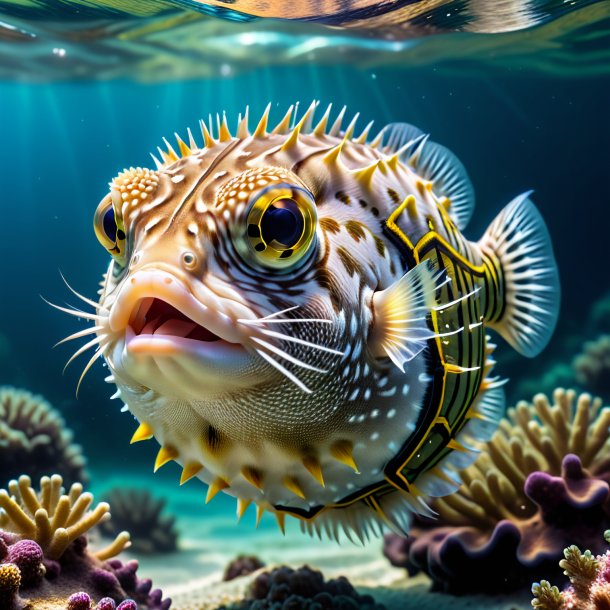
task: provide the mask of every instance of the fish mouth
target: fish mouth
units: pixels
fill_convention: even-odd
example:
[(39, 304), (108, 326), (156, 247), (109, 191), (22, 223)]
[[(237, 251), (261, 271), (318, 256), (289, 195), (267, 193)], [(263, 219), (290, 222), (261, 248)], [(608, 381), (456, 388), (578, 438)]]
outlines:
[(232, 343), (226, 341), (206, 327), (198, 323), (172, 304), (162, 299), (155, 297), (145, 297), (140, 300), (135, 307), (129, 319), (127, 347), (134, 353), (142, 353), (150, 351), (161, 353), (173, 343), (177, 346), (187, 347), (192, 342), (216, 343), (221, 342)]
[(238, 386), (249, 386), (255, 381), (256, 357), (247, 346), (250, 339), (246, 325), (239, 323), (240, 319), (251, 319), (256, 317), (246, 305), (217, 295), (208, 287), (199, 282), (196, 295), (175, 275), (162, 270), (138, 270), (127, 280), (110, 309), (108, 323), (111, 331), (117, 338), (112, 358), (113, 369), (119, 368), (144, 386), (167, 392), (170, 386), (175, 390), (180, 387), (199, 396)]

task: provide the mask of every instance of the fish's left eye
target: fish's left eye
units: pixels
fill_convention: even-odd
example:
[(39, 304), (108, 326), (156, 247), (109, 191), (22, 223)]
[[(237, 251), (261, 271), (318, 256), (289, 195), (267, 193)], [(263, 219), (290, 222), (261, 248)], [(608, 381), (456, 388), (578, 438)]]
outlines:
[(248, 205), (246, 223), (246, 240), (240, 239), (237, 247), (248, 260), (266, 267), (279, 270), (292, 268), (311, 251), (315, 236), (317, 217), (314, 196), (307, 190), (299, 186), (287, 184), (273, 184), (255, 194)]
[(100, 202), (94, 216), (94, 229), (97, 237), (101, 244), (108, 250), (115, 260), (122, 265), (125, 253), (125, 243), (126, 237), (122, 221), (117, 215), (112, 200), (109, 195)]

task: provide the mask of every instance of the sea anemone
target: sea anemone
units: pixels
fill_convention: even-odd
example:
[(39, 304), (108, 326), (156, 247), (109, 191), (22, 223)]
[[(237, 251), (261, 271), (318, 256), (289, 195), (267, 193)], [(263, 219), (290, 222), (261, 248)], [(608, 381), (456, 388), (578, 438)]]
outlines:
[(132, 547), (133, 552), (147, 554), (172, 552), (177, 549), (178, 533), (175, 528), (175, 517), (171, 515), (161, 515), (167, 503), (164, 499), (154, 497), (146, 490), (115, 488), (106, 495), (107, 502), (112, 506), (113, 519), (101, 522), (101, 530), (103, 534), (110, 536), (116, 536), (123, 530), (130, 531)]
[(597, 340), (585, 343), (582, 353), (575, 358), (573, 362), (577, 381), (597, 394), (604, 398), (610, 398), (610, 335), (600, 335)]
[[(584, 610), (608, 610), (610, 606), (610, 550), (601, 555), (595, 556), (589, 551), (581, 552), (577, 546), (573, 545), (564, 550), (564, 558), (559, 563), (560, 568), (564, 570), (564, 574), (569, 578), (570, 584), (563, 593), (555, 586), (544, 580), (531, 586), (534, 597), (532, 601), (532, 607), (538, 610), (567, 610), (571, 609)], [(604, 535), (606, 541), (610, 544), (610, 531), (606, 531)]]
[(68, 430), (62, 417), (44, 398), (25, 391), (6, 386), (0, 386), (0, 486), (6, 485), (8, 481), (24, 473), (36, 480), (42, 476), (57, 473), (61, 475), (68, 485), (76, 481), (86, 482), (85, 459), (79, 446), (72, 443), (72, 433)]
[(531, 404), (523, 401), (509, 411), (492, 440), (481, 446), (481, 455), (474, 464), (460, 473), (462, 485), (455, 494), (434, 501), (433, 508), (438, 512), (438, 520), (418, 518), (407, 540), (390, 535), (386, 538), (385, 553), (393, 564), (404, 566), (411, 572), (422, 570), (432, 577), (436, 589), (454, 593), (511, 591), (536, 578), (537, 574), (553, 569), (564, 547), (575, 538), (594, 548), (600, 548), (595, 532), (610, 526), (610, 431), (610, 408), (602, 406), (602, 401), (570, 390), (556, 389), (551, 404), (545, 395), (536, 395)]
[(225, 608), (225, 610), (318, 610), (325, 609), (368, 610), (385, 610), (384, 606), (377, 604), (371, 595), (359, 595), (346, 578), (342, 577), (326, 581), (321, 573), (306, 566), (296, 569), (283, 566), (268, 572), (264, 572), (254, 579), (250, 587), (248, 596), (242, 601)]

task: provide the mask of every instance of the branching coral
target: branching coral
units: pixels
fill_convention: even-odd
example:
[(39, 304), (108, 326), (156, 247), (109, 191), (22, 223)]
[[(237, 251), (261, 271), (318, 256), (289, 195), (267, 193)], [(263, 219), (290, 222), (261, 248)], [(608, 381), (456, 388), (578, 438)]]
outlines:
[(610, 398), (610, 335), (601, 335), (597, 340), (585, 343), (583, 352), (574, 359), (573, 364), (576, 374), (577, 381), (601, 396), (605, 398)]
[(371, 610), (385, 610), (384, 606), (377, 604), (371, 596), (358, 594), (346, 578), (342, 577), (325, 582), (321, 573), (306, 566), (295, 570), (284, 566), (261, 574), (251, 583), (249, 596), (240, 603), (230, 606), (225, 610), (315, 610), (328, 609)]
[[(81, 483), (74, 483), (67, 494), (62, 494), (62, 476), (42, 477), (40, 484), (40, 492), (36, 494), (31, 485), (31, 479), (23, 474), (18, 481), (9, 482), (9, 492), (0, 489), (0, 528), (17, 534), (21, 537), (33, 540), (41, 547), (46, 557), (50, 559), (58, 559), (72, 542), (96, 525), (109, 517), (109, 504), (99, 503), (93, 510), (89, 511), (93, 501), (92, 493), (84, 492)], [(129, 544), (129, 534), (122, 531), (108, 547), (95, 553), (99, 559), (105, 559), (117, 555)]]
[[(171, 600), (163, 600), (161, 590), (153, 590), (151, 581), (137, 578), (138, 563), (134, 561), (124, 563), (113, 557), (129, 543), (129, 535), (122, 531), (107, 548), (93, 553), (87, 549), (86, 531), (109, 518), (109, 507), (105, 502), (94, 506), (91, 494), (84, 492), (81, 484), (73, 484), (67, 494), (63, 493), (61, 476), (42, 477), (39, 492), (32, 489), (30, 478), (23, 476), (9, 484), (9, 491), (0, 490), (0, 606), (3, 610), (19, 610), (24, 604), (28, 607), (46, 607), (46, 599), (63, 600), (64, 607), (74, 610), (94, 608), (98, 610), (168, 610)], [(93, 599), (100, 600), (95, 606)]]
[(43, 397), (32, 394), (26, 391), (0, 385), (0, 485), (6, 485), (8, 481), (24, 473), (36, 480), (41, 476), (56, 473), (60, 474), (68, 484), (77, 481), (86, 482), (85, 461), (79, 446), (72, 443), (72, 435), (62, 418)]
[(411, 571), (424, 570), (432, 577), (437, 588), (453, 592), (507, 591), (518, 587), (555, 566), (563, 548), (573, 539), (583, 541), (593, 548), (599, 548), (595, 532), (610, 525), (610, 408), (602, 408), (602, 401), (570, 390), (556, 389), (552, 405), (544, 395), (537, 395), (531, 404), (522, 402), (509, 411), (492, 440), (481, 447), (481, 456), (473, 465), (460, 473), (462, 485), (456, 494), (435, 501), (432, 506), (439, 514), (438, 521), (420, 519), (413, 525), (411, 538), (405, 540), (390, 536), (386, 539), (385, 553), (395, 565), (402, 565)]
[(116, 488), (107, 493), (107, 499), (112, 508), (113, 519), (101, 522), (101, 529), (104, 534), (115, 537), (122, 530), (128, 530), (131, 536), (132, 548), (136, 553), (156, 553), (171, 552), (177, 549), (178, 533), (175, 528), (175, 516), (161, 514), (166, 504), (165, 500), (153, 497), (148, 491)]
[[(544, 580), (532, 586), (533, 601), (532, 606), (539, 610), (567, 610), (571, 609), (584, 610), (610, 610), (610, 551), (596, 557), (589, 551), (582, 553), (578, 547), (572, 545), (564, 550), (564, 557), (559, 564), (570, 581), (570, 586), (562, 593), (557, 587)], [(610, 543), (610, 530), (604, 533), (606, 541)]]

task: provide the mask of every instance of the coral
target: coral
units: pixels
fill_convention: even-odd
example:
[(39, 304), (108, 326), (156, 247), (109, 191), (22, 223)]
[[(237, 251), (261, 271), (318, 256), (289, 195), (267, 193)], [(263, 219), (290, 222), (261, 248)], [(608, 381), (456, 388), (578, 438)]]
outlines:
[[(9, 482), (9, 492), (0, 489), (0, 527), (6, 531), (13, 532), (24, 538), (36, 541), (47, 559), (58, 559), (70, 544), (94, 526), (109, 517), (109, 504), (100, 502), (91, 512), (89, 509), (93, 501), (93, 495), (83, 491), (82, 483), (74, 483), (67, 494), (62, 494), (62, 477), (56, 474), (51, 477), (42, 477), (40, 481), (40, 492), (36, 494), (31, 485), (31, 479), (23, 474), (18, 480)], [(119, 553), (129, 542), (129, 533), (120, 532), (110, 546), (96, 553), (98, 559), (106, 559)]]
[(61, 416), (43, 397), (34, 395), (26, 391), (0, 385), (0, 486), (6, 485), (8, 481), (24, 473), (36, 480), (43, 475), (60, 474), (68, 484), (78, 481), (86, 483), (85, 459), (79, 446), (72, 443), (72, 435)]
[[(570, 581), (569, 587), (563, 592), (545, 580), (533, 584), (532, 589), (533, 598), (532, 606), (539, 610), (568, 610), (573, 608), (579, 610), (610, 610), (610, 550), (595, 557), (589, 550), (582, 553), (578, 547), (572, 545), (564, 550), (564, 558), (558, 563)], [(610, 542), (610, 531), (606, 531), (604, 535), (606, 542)]]
[(42, 563), (43, 557), (43, 552), (40, 546), (32, 540), (19, 540), (8, 548), (7, 558), (8, 562), (15, 564), (20, 570), (22, 586), (27, 587), (34, 586), (40, 583), (45, 573), (45, 569)]
[(577, 381), (597, 394), (605, 398), (610, 398), (610, 335), (600, 335), (597, 340), (585, 343), (583, 352), (574, 359), (573, 364)]
[(90, 610), (91, 602), (91, 598), (87, 593), (83, 592), (78, 592), (71, 595), (68, 600), (67, 606), (67, 610)]
[(0, 607), (5, 608), (11, 608), (17, 601), (17, 596), (21, 583), (21, 575), (19, 569), (16, 565), (9, 563), (0, 564)]
[(156, 553), (171, 552), (177, 550), (178, 533), (174, 527), (175, 521), (175, 516), (161, 514), (166, 504), (165, 500), (154, 498), (147, 490), (139, 490), (117, 488), (112, 490), (107, 494), (106, 499), (112, 507), (113, 519), (101, 523), (101, 530), (105, 535), (114, 536), (124, 529), (130, 532), (133, 551), (137, 553)]
[(325, 609), (366, 610), (385, 610), (383, 605), (376, 604), (370, 595), (359, 595), (346, 578), (342, 577), (325, 582), (321, 573), (306, 566), (295, 570), (284, 566), (259, 575), (250, 586), (249, 597), (238, 603), (225, 608), (228, 610), (321, 610)]
[(253, 555), (240, 555), (229, 563), (225, 569), (223, 577), (223, 581), (229, 581), (239, 577), (250, 574), (265, 566), (265, 564), (257, 557)]
[(553, 404), (543, 395), (536, 395), (532, 404), (521, 402), (509, 411), (491, 441), (481, 445), (481, 455), (473, 465), (459, 473), (463, 485), (454, 495), (433, 501), (432, 508), (438, 512), (438, 520), (417, 517), (408, 540), (392, 535), (386, 537), (384, 552), (394, 565), (406, 567), (411, 573), (422, 570), (432, 577), (436, 589), (454, 593), (475, 592), (495, 593), (513, 590), (545, 573), (555, 574), (557, 561), (564, 547), (575, 539), (599, 550), (597, 531), (610, 526), (610, 408), (602, 408), (602, 401), (570, 390), (556, 389)]
[[(153, 590), (151, 580), (137, 578), (138, 563), (134, 560), (124, 563), (114, 557), (129, 543), (129, 535), (122, 531), (108, 547), (96, 552), (89, 551), (85, 534), (93, 527), (109, 517), (109, 506), (102, 502), (90, 510), (94, 501), (91, 494), (84, 492), (81, 483), (73, 484), (67, 494), (63, 493), (61, 476), (42, 477), (38, 493), (33, 489), (29, 477), (23, 476), (9, 484), (10, 495), (6, 490), (0, 490), (0, 582), (0, 609), (5, 610), (17, 610), (22, 605), (16, 597), (18, 589), (22, 602), (34, 608), (49, 598), (65, 599), (64, 606), (69, 610), (167, 610), (172, 601), (162, 598), (161, 590)], [(18, 578), (17, 588), (8, 586)], [(99, 599), (98, 605), (94, 605), (94, 599)]]

